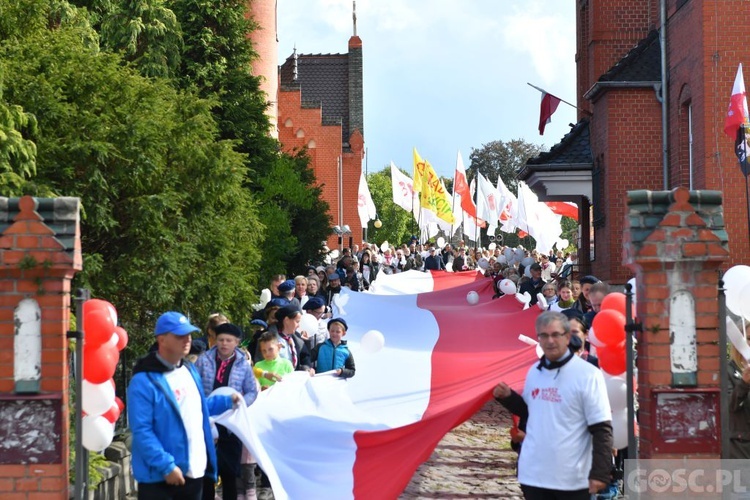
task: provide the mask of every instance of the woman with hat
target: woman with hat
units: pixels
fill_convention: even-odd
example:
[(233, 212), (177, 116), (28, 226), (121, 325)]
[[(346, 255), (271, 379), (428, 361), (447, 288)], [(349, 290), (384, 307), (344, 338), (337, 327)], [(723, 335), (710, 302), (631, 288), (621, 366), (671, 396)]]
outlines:
[[(208, 394), (221, 387), (230, 387), (240, 393), (248, 406), (254, 402), (258, 393), (257, 384), (253, 373), (251, 364), (239, 346), (243, 334), (240, 328), (227, 322), (215, 326), (216, 344), (197, 359), (195, 365), (202, 381), (204, 393)], [(241, 441), (221, 425), (217, 425), (219, 435), (217, 443), (217, 456), (219, 476), (222, 482), (222, 498), (235, 500), (237, 496), (237, 481), (241, 474), (240, 465), (243, 447)], [(214, 485), (210, 481), (209, 484), (204, 483), (204, 499), (214, 499)]]

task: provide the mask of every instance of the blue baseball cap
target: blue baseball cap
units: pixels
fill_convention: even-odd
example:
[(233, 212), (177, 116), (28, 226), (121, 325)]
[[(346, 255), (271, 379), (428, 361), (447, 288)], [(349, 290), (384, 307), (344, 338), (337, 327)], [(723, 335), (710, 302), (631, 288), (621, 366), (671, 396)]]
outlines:
[(181, 313), (173, 311), (169, 311), (161, 315), (157, 320), (154, 332), (155, 336), (157, 336), (168, 333), (180, 336), (187, 335), (195, 331), (200, 331), (200, 329), (189, 322), (188, 318)]

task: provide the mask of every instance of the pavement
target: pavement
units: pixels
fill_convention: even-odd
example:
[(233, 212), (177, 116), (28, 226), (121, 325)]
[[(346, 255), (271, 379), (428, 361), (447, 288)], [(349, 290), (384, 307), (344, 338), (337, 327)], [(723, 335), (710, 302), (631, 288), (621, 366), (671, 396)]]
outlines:
[(512, 425), (511, 415), (496, 401), (490, 401), (467, 421), (446, 435), (437, 446), (429, 460), (420, 466), (400, 498), (405, 499), (460, 499), (464, 498), (485, 499), (523, 499), (521, 490), (516, 478), (516, 468), (517, 454), (510, 449), (509, 430)]

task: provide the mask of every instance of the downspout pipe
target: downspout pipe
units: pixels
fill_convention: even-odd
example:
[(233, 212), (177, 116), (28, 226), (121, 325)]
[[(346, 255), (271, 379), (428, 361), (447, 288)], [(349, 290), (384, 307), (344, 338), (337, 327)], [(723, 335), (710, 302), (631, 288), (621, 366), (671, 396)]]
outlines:
[(663, 158), (663, 190), (667, 191), (669, 188), (669, 163), (668, 132), (668, 86), (667, 63), (666, 36), (666, 26), (667, 22), (666, 15), (666, 0), (660, 0), (660, 22), (661, 24), (659, 32), (661, 68), (661, 94), (659, 99), (662, 109), (662, 136)]

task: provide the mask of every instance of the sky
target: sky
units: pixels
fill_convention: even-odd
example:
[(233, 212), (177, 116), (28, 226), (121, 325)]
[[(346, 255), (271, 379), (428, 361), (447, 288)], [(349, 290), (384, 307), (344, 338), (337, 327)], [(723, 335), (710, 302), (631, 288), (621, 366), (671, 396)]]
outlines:
[[(411, 171), (413, 147), (434, 166), (439, 175), (452, 177), (459, 151), (467, 168), (471, 151), (493, 141), (519, 139), (549, 148), (561, 140), (576, 120), (576, 110), (562, 102), (541, 137), (538, 130), (541, 93), (526, 84), (531, 83), (575, 105), (575, 2), (560, 0), (356, 0), (357, 32), (363, 44), (365, 166), (369, 172), (380, 171), (392, 162), (407, 171)], [(351, 0), (278, 0), (279, 65), (292, 54), (295, 45), (299, 54), (346, 53), (353, 29)]]

